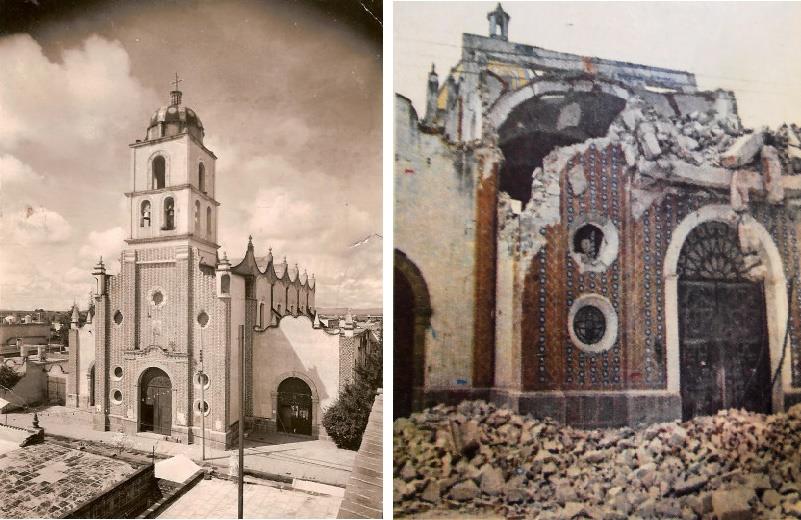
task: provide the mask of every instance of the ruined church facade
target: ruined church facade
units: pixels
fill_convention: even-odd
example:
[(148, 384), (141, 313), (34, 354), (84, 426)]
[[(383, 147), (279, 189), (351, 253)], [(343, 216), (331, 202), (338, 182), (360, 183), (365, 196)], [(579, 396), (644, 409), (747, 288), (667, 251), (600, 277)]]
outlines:
[(395, 98), (395, 398), (396, 416), (429, 404), (473, 397), (488, 398), (526, 412), (584, 426), (608, 426), (693, 417), (733, 407), (763, 412), (780, 411), (801, 400), (801, 381), (798, 205), (801, 195), (801, 143), (797, 126), (755, 131), (742, 128), (734, 95), (727, 91), (699, 91), (692, 73), (556, 52), (508, 41), (509, 16), (500, 6), (488, 15), (490, 36), (463, 34), (461, 58), (442, 82), (432, 65), (425, 111), (421, 118), (407, 98)]

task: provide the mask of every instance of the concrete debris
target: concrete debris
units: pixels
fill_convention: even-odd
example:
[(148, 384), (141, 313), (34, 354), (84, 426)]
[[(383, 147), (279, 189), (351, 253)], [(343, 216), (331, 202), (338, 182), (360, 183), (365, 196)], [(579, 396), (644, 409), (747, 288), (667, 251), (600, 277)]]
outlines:
[(737, 168), (745, 165), (751, 162), (762, 147), (764, 143), (764, 138), (762, 132), (755, 132), (753, 133), (744, 135), (738, 138), (732, 145), (732, 146), (721, 155), (721, 165), (728, 168)]
[[(801, 436), (801, 404), (784, 413), (767, 416), (738, 410), (727, 410), (680, 424), (676, 422), (650, 425), (639, 429), (579, 430), (548, 419), (538, 420), (480, 401), (466, 401), (455, 407), (439, 405), (394, 422), (394, 499), (396, 516), (418, 514), (431, 509), (465, 514), (544, 519), (586, 519), (663, 518), (702, 519), (801, 518), (801, 454), (797, 449)], [(436, 442), (444, 436), (460, 436), (460, 441)]]

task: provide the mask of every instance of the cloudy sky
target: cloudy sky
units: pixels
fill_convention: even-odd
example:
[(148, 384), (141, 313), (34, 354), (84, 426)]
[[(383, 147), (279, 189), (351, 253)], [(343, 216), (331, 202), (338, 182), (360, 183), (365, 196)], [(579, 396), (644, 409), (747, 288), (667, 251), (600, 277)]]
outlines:
[(152, 112), (168, 102), (174, 72), (181, 74), (184, 103), (197, 111), (206, 129), (205, 145), (217, 154), (217, 199), (221, 202), (219, 232), (221, 245), (231, 259), (243, 256), (249, 233), (260, 256), (271, 246), (275, 255), (316, 274), (318, 306), (381, 306), (381, 44), (370, 31), (354, 29), (343, 16), (309, 8), (298, 2), (181, 1), (92, 3), (86, 9), (26, 20), (22, 32), (7, 27), (0, 40), (0, 308), (66, 308), (76, 299), (84, 308), (92, 285), (91, 269), (101, 254), (115, 273), (126, 230), (127, 201), (122, 194), (130, 188), (130, 143), (143, 138)]
[[(725, 88), (736, 92), (741, 119), (749, 127), (769, 126), (774, 128), (786, 120), (801, 123), (801, 60), (797, 57), (801, 46), (801, 3), (745, 2), (730, 3), (682, 2), (651, 3), (647, 2), (537, 2), (533, 3), (505, 2), (502, 7), (511, 15), (509, 34), (510, 41), (571, 53), (679, 69), (695, 73), (701, 89)], [(486, 13), (494, 9), (497, 2), (394, 3), (395, 91), (410, 98), (421, 115), (424, 110), (426, 82), (430, 64), (434, 62), (442, 80), (459, 59), (462, 32), (488, 35)]]

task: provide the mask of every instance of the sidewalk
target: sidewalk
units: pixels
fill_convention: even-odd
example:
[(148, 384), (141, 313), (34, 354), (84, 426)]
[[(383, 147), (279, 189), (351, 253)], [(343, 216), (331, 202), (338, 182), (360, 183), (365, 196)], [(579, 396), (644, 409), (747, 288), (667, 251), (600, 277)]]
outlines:
[[(294, 479), (307, 480), (335, 486), (344, 487), (349, 479), (357, 452), (339, 449), (329, 440), (314, 440), (276, 444), (265, 444), (265, 442), (284, 440), (280, 435), (257, 441), (245, 441), (245, 467), (249, 470)], [(49, 434), (81, 440), (98, 441), (128, 449), (133, 449), (150, 453), (155, 446), (155, 453), (169, 457), (182, 454), (201, 464), (202, 449), (200, 444), (189, 445), (164, 441), (156, 438), (150, 434), (127, 435), (116, 432), (101, 432), (92, 429), (91, 415), (87, 412), (59, 406), (36, 407), (40, 425), (45, 431), (45, 437)], [(207, 447), (205, 463), (217, 466), (226, 473), (232, 456), (236, 457), (237, 450), (213, 450)], [(31, 427), (33, 412), (0, 414), (0, 422), (7, 422), (11, 425)]]

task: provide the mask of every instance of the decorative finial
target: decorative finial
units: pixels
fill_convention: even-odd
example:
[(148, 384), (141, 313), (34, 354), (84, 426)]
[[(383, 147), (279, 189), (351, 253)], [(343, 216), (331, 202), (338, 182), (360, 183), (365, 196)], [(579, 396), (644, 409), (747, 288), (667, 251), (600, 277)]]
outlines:
[(175, 72), (175, 80), (171, 83), (175, 88), (170, 92), (171, 98), (171, 104), (172, 106), (181, 104), (181, 97), (182, 93), (178, 88), (179, 83), (183, 81)]
[(287, 260), (285, 255), (283, 258), (283, 263), (286, 264), (287, 264)]
[(37, 412), (34, 412), (33, 419), (33, 427), (37, 429), (39, 428), (39, 421)]
[(248, 247), (247, 245), (248, 250), (252, 250), (253, 248), (252, 235), (249, 235), (248, 240)]
[(436, 74), (435, 67), (435, 63), (433, 62), (432, 61), (430, 73), (432, 74)]

